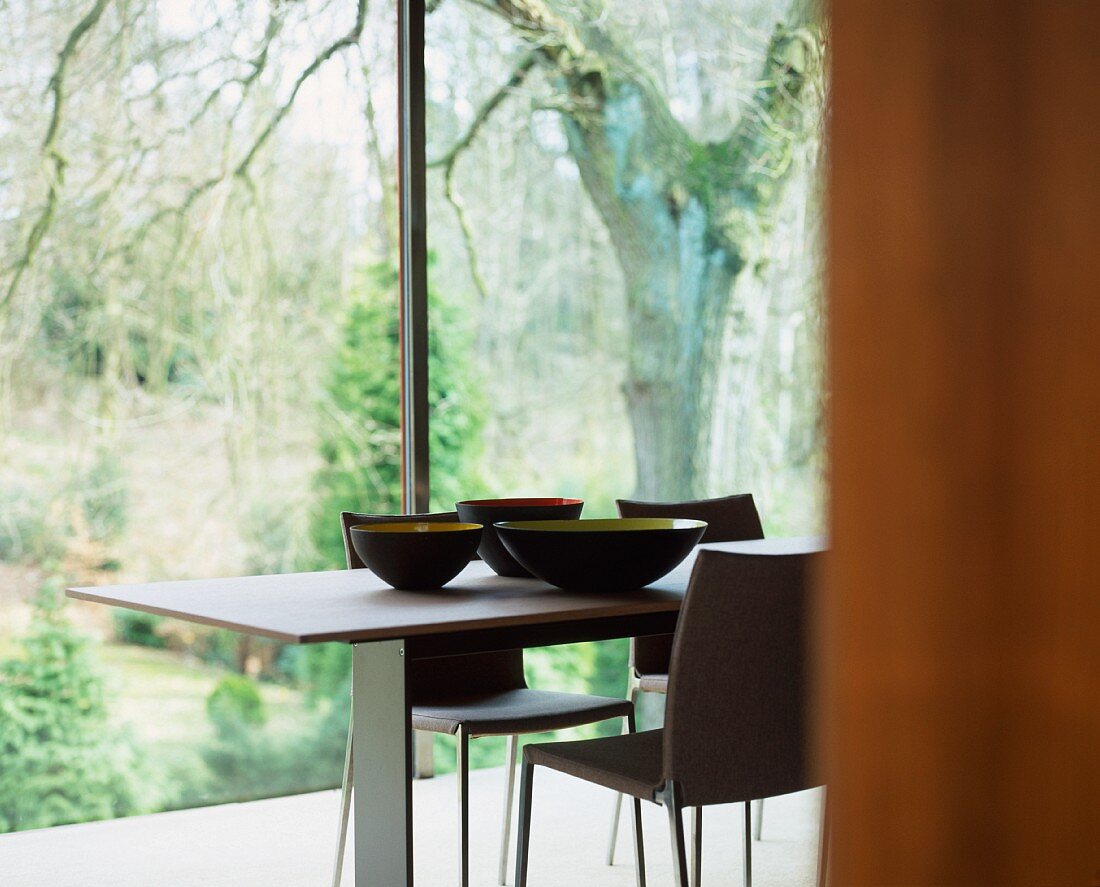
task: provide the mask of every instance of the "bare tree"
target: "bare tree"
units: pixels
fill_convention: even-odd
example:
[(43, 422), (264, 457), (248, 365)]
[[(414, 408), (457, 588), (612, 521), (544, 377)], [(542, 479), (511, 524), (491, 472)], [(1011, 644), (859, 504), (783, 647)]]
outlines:
[(786, 21), (775, 26), (752, 98), (732, 131), (719, 141), (697, 141), (674, 116), (665, 95), (629, 47), (615, 37), (598, 2), (563, 8), (548, 0), (468, 0), (505, 20), (531, 47), (507, 83), (489, 97), (475, 115), (468, 131), (438, 163), (445, 168), (447, 193), (468, 236), (468, 226), (453, 195), (451, 177), (456, 157), (465, 150), (505, 95), (527, 77), (533, 59), (559, 94), (551, 104), (562, 116), (570, 150), (587, 193), (606, 227), (625, 281), (629, 338), (625, 394), (634, 435), (639, 495), (681, 497), (701, 493), (710, 452), (707, 437), (724, 329), (739, 276), (752, 265), (769, 231), (791, 173), (793, 148), (804, 138), (822, 70), (820, 44), (811, 2), (795, 0)]

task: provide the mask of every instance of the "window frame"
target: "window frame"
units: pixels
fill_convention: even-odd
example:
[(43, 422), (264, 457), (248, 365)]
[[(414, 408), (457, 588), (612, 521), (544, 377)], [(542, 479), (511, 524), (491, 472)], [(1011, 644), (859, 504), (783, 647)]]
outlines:
[(425, 43), (425, 0), (396, 0), (397, 16), (396, 52), (398, 85), (397, 116), (398, 142), (399, 277), (400, 411), (402, 508), (405, 513), (428, 512), (430, 496), (429, 445), (427, 210), (424, 47)]

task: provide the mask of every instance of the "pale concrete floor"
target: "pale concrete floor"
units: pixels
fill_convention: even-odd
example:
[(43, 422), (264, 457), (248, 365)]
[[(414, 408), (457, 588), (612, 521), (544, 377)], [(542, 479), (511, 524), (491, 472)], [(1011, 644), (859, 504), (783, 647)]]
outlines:
[[(322, 887), (330, 882), (338, 808), (337, 793), (322, 793), (159, 814), (0, 836), (0, 887)], [(530, 887), (574, 887), (581, 884), (626, 887), (635, 884), (626, 805), (615, 867), (606, 867), (604, 858), (612, 794), (605, 790), (540, 768), (536, 770)], [(753, 845), (754, 887), (809, 887), (815, 883), (820, 794), (809, 791), (767, 801), (763, 841)], [(452, 774), (414, 783), (415, 872), (417, 885), (453, 885), (457, 857), (455, 780)], [(503, 786), (502, 767), (471, 773), (471, 880), (475, 887), (495, 886)], [(741, 885), (741, 807), (708, 807), (704, 821), (704, 885)], [(662, 808), (646, 803), (643, 811), (650, 885), (673, 885), (666, 814)], [(354, 885), (349, 859), (343, 884)]]

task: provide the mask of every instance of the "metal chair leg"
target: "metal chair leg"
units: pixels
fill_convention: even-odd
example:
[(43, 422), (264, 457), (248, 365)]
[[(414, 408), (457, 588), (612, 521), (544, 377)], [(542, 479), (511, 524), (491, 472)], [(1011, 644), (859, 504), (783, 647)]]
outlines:
[(333, 887), (340, 887), (346, 843), (346, 838), (350, 815), (351, 793), (351, 773), (353, 749), (353, 720), (349, 724), (341, 792), (341, 811), (338, 829), (337, 844), (332, 883)]
[[(635, 853), (636, 887), (646, 887), (646, 881), (642, 819), (641, 800), (633, 797), (633, 838)], [(632, 709), (626, 720), (627, 731), (633, 734), (636, 730), (635, 714)]]
[(822, 786), (820, 837), (817, 882), (817, 887), (827, 887), (827, 871), (830, 846), (830, 820), (828, 806), (828, 788)]
[(663, 802), (668, 812), (673, 863), (675, 887), (688, 887), (688, 877), (687, 858), (682, 817), (682, 809), (679, 799), (679, 790), (675, 783), (670, 782), (666, 787), (664, 794)]
[(744, 860), (744, 887), (751, 887), (752, 881), (752, 866), (751, 853), (752, 839), (751, 816), (751, 802), (746, 800), (743, 804), (744, 810), (744, 830), (743, 834)]
[(413, 731), (413, 747), (414, 773), (416, 779), (427, 779), (434, 777), (434, 736), (431, 732), (419, 731)]
[(764, 815), (764, 808), (765, 800), (762, 798), (755, 802), (756, 806), (756, 814), (754, 826), (754, 840), (758, 842), (762, 840), (762, 830)]
[(515, 777), (515, 772), (518, 743), (518, 735), (511, 735), (508, 739), (507, 769), (503, 820), (498, 875), (498, 882), (501, 886), (506, 884), (506, 870), (508, 861)]
[(460, 727), (456, 736), (459, 804), (459, 887), (469, 887), (469, 737), (464, 727)]
[[(614, 864), (614, 858), (620, 821), (620, 814), (623, 797), (621, 793), (616, 793), (613, 806), (612, 817), (606, 860), (606, 864), (610, 866)], [(632, 672), (628, 680), (628, 696), (631, 706), (635, 706), (640, 689)], [(623, 733), (633, 732), (633, 728), (628, 727), (628, 719), (624, 717)]]
[(614, 863), (614, 858), (620, 821), (620, 816), (623, 797), (622, 793), (616, 792), (614, 798), (607, 852), (606, 857), (606, 864), (611, 867)]
[(691, 855), (692, 887), (700, 887), (701, 879), (702, 835), (703, 810), (702, 806), (696, 806), (693, 811), (691, 833)]
[(534, 765), (524, 761), (522, 765), (521, 773), (517, 830), (517, 852), (516, 857), (515, 880), (516, 887), (526, 887), (529, 853), (532, 798)]
[(633, 820), (636, 878), (636, 887), (646, 887), (646, 880), (644, 848), (642, 825), (642, 803), (640, 799), (633, 798)]

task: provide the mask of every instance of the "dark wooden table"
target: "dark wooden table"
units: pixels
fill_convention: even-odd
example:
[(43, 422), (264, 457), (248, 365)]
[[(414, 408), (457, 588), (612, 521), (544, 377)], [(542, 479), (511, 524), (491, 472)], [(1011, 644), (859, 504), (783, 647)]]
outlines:
[[(345, 642), (353, 644), (354, 820), (356, 887), (412, 886), (411, 774), (412, 770), (409, 702), (406, 690), (406, 662), (417, 658), (673, 632), (695, 557), (694, 553), (673, 572), (645, 589), (605, 594), (569, 593), (536, 580), (498, 577), (481, 561), (474, 562), (444, 589), (432, 592), (395, 592), (366, 569), (69, 589), (69, 597), (157, 614), (292, 643)], [(763, 554), (799, 553), (823, 550), (821, 536), (706, 545), (699, 548)]]

